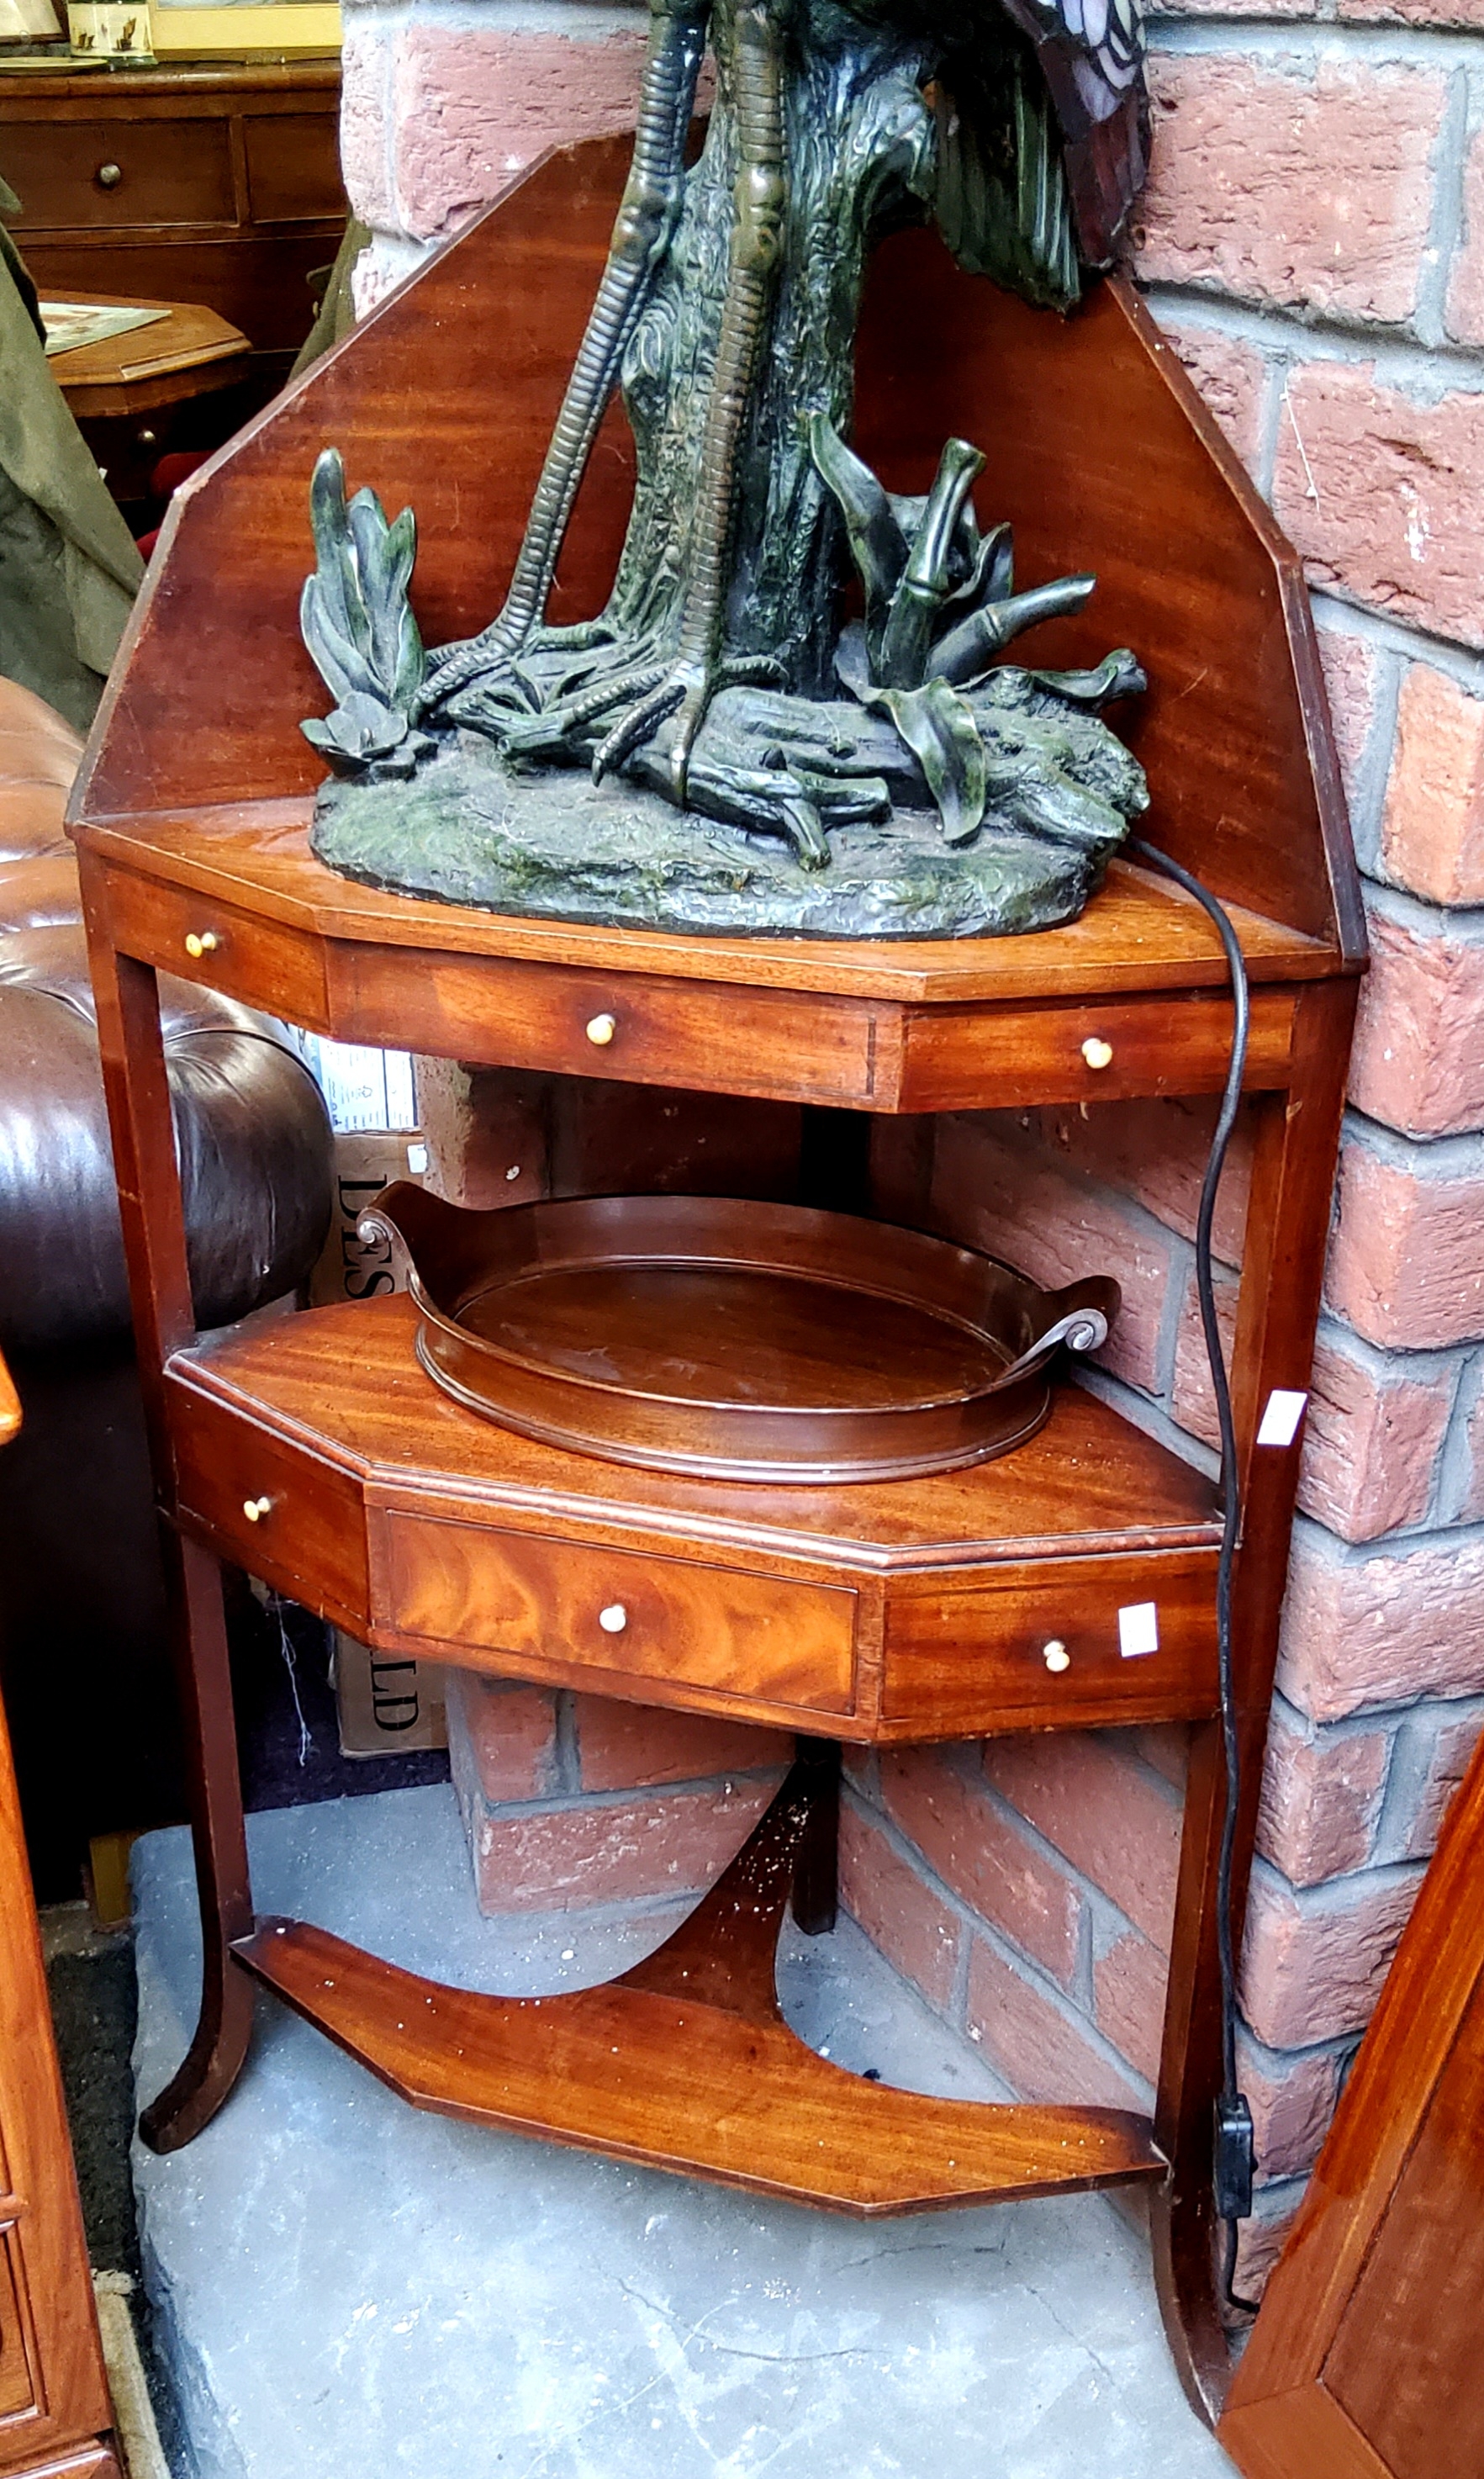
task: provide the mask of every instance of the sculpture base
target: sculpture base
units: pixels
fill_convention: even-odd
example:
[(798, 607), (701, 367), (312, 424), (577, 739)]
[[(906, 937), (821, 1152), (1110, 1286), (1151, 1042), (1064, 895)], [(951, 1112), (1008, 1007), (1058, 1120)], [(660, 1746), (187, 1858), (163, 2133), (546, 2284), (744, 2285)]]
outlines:
[(518, 774), (485, 745), (445, 750), (407, 780), (328, 781), (318, 795), (311, 842), (324, 864), (366, 884), (506, 914), (705, 935), (775, 935), (851, 939), (939, 939), (1030, 933), (1075, 919), (1100, 881), (1108, 854), (986, 824), (967, 845), (947, 845), (935, 815), (904, 810), (885, 824), (833, 829), (829, 869), (806, 870), (785, 842), (675, 810), (659, 796), (619, 779), (596, 785), (578, 769)]

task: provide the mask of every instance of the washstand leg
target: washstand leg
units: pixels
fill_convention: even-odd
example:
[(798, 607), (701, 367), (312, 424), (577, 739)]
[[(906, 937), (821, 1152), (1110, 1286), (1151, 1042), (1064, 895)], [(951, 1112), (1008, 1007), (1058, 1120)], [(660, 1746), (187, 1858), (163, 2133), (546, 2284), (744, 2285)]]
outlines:
[(795, 1922), (804, 1933), (812, 1937), (831, 1932), (836, 1924), (838, 1902), (838, 1833), (841, 1751), (838, 1743), (800, 1736), (796, 1744), (796, 1758), (808, 1798), (807, 1819), (795, 1866), (791, 1904)]
[[(1353, 981), (1309, 985), (1296, 1000), (1289, 1086), (1249, 1099), (1254, 1151), (1231, 1380), (1245, 1515), (1234, 1588), (1233, 1665), (1241, 1784), (1231, 1883), (1234, 1944), (1241, 1954), (1302, 1437), (1284, 1447), (1257, 1447), (1257, 1428), (1271, 1391), (1308, 1388), (1325, 1259), (1355, 994)], [(1222, 2076), (1222, 2017), (1217, 1948), (1218, 1863), (1226, 1790), (1220, 1727), (1211, 1721), (1192, 1732), (1155, 2133), (1172, 2174), (1151, 2200), (1154, 2269), (1168, 2342), (1188, 2398), (1210, 2425), (1218, 2417), (1234, 2364), (1225, 2319), (1223, 2240), (1213, 2199), (1213, 2106)]]
[(232, 1940), (251, 1934), (253, 1920), (235, 1737), (234, 1708), (218, 1566), (209, 1552), (181, 1538), (174, 1524), (174, 1470), (166, 1374), (171, 1354), (192, 1342), (195, 1329), (171, 1100), (164, 1053), (156, 971), (115, 947), (107, 875), (85, 851), (80, 865), (103, 1073), (116, 1176), (140, 1380), (161, 1521), (162, 1554), (190, 1788), (191, 1811), (203, 1931), (203, 1985), (199, 2021), (190, 2051), (175, 2078), (141, 2117), (141, 2135), (157, 2152), (175, 2150), (200, 2132), (227, 2097), (244, 2062), (252, 2021), (252, 1986), (229, 1954)]
[(219, 1570), (212, 1555), (163, 1524), (165, 1561), (172, 1613), (172, 1642), (190, 1775), (191, 1815), (203, 1943), (201, 2007), (191, 2048), (171, 2082), (141, 2113), (139, 2132), (149, 2149), (161, 2154), (180, 2149), (204, 2129), (232, 2091), (247, 2057), (253, 2020), (254, 1985), (231, 1955), (232, 1941), (249, 1936), (254, 1926), (236, 1743), (227, 1642)]

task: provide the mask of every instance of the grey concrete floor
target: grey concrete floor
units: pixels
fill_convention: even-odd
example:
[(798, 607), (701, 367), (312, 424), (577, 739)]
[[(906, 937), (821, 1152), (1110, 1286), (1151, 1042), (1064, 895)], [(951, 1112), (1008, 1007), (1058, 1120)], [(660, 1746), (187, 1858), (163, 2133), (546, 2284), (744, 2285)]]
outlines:
[[(205, 2135), (168, 2160), (135, 2151), (144, 2271), (200, 2479), (1219, 2479), (1231, 2466), (1186, 2405), (1164, 2347), (1144, 2239), (1104, 2200), (1082, 2196), (865, 2226), (417, 2113), (265, 1995), (253, 2053), (240, 2088)], [(466, 1985), (534, 1992), (608, 1976), (667, 1932), (669, 1918), (509, 1933), (479, 1920), (450, 1790), (436, 1786), (260, 1815), (249, 1826), (259, 1908), (306, 1915), (408, 1966)], [(843, 2063), (922, 2090), (1003, 2097), (979, 2058), (948, 2034), (848, 1923), (832, 1938), (786, 1943), (779, 1981), (794, 2028)], [(187, 1835), (171, 1830), (136, 1846), (140, 2097), (153, 2096), (184, 2052), (193, 2013), (198, 1953)]]

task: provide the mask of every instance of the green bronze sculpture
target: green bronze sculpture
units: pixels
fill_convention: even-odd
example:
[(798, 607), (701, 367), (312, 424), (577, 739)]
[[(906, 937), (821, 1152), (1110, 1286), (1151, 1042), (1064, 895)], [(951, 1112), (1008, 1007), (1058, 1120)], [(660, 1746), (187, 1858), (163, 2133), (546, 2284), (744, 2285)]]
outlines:
[[(1144, 175), (1147, 125), (1137, 0), (654, 0), (633, 164), (597, 300), (553, 435), (503, 609), (478, 638), (425, 654), (408, 602), (414, 535), (408, 511), (390, 526), (369, 492), (345, 505), (338, 457), (321, 457), (312, 498), (320, 567), (305, 591), (305, 640), (340, 703), (328, 721), (304, 727), (336, 772), (317, 809), (316, 849), (351, 875), (498, 908), (682, 928), (941, 936), (1043, 926), (1077, 911), (1146, 795), (1138, 765), (1097, 717), (1102, 704), (1143, 684), (1126, 652), (1083, 675), (1030, 673), (1000, 659), (1021, 629), (1085, 602), (1096, 580), (1067, 576), (1016, 592), (1008, 527), (981, 533), (971, 495), (984, 456), (952, 440), (926, 499), (893, 498), (849, 448), (856, 326), (868, 250), (885, 230), (933, 215), (960, 262), (1054, 310), (1071, 307), (1084, 263), (1106, 264)], [(567, 523), (604, 411), (619, 386), (636, 440), (637, 482), (627, 537), (607, 609), (579, 626), (551, 627), (545, 611)], [(700, 161), (683, 164), (699, 68), (708, 39), (717, 57), (717, 100)], [(842, 591), (853, 560), (864, 597), (864, 623), (841, 630)]]

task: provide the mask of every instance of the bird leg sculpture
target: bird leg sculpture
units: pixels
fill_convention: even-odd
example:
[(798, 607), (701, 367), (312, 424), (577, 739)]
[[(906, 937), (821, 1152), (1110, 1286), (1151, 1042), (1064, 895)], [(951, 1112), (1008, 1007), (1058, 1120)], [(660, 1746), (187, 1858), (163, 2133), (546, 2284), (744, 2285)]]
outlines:
[(788, 200), (781, 89), (783, 23), (790, 0), (745, 0), (735, 19), (735, 74), (738, 150), (729, 269), (708, 405), (701, 470), (701, 491), (691, 566), (674, 660), (659, 677), (636, 678), (637, 702), (621, 717), (594, 754), (594, 777), (617, 767), (671, 715), (678, 717), (667, 749), (671, 798), (684, 807), (690, 754), (714, 694), (722, 686), (779, 681), (780, 668), (765, 657), (728, 664), (721, 657), (739, 446), (779, 261)]
[[(499, 882), (500, 905), (525, 909), (539, 838), (572, 839), (574, 886), (608, 833), (650, 855), (637, 906), (711, 919), (747, 911), (756, 850), (735, 853), (710, 827), (784, 839), (807, 872), (828, 871), (832, 849), (901, 879), (908, 913), (958, 922), (959, 889), (913, 856), (931, 820), (999, 890), (996, 838), (1026, 836), (1100, 855), (1146, 798), (1133, 759), (1087, 713), (1139, 682), (1131, 656), (1073, 677), (1022, 672), (996, 659), (1020, 629), (1085, 601), (1091, 579), (1063, 579), (1013, 593), (1008, 533), (982, 539), (969, 492), (981, 454), (954, 441), (927, 500), (893, 494), (848, 447), (865, 265), (879, 236), (934, 216), (961, 265), (1059, 308), (1077, 297), (1077, 234), (1106, 258), (1143, 173), (1144, 105), (1137, 0), (652, 0), (634, 154), (600, 287), (548, 451), (503, 607), (480, 635), (427, 654), (408, 598), (414, 522), (387, 524), (369, 491), (345, 501), (343, 470), (326, 450), (312, 496), (319, 564), (302, 607), (306, 641), (339, 704), (304, 727), (346, 790), (324, 802), (317, 850), (380, 883), (432, 873), (431, 841), (497, 779), (488, 848), (450, 823), (448, 883)], [(562, 544), (608, 402), (622, 385), (636, 475), (627, 529), (604, 612), (570, 627), (546, 618)], [(718, 58), (718, 99), (699, 160), (687, 169), (685, 141), (706, 42)], [(627, 779), (603, 799), (549, 795), (543, 779), (566, 766)], [(862, 570), (867, 625), (841, 628), (846, 545)], [(357, 795), (396, 784), (414, 806), (358, 817)], [(711, 823), (679, 840), (663, 808)], [(1019, 921), (1021, 897), (991, 890), (985, 901)]]
[(449, 702), (502, 669), (541, 624), (571, 513), (601, 421), (616, 386), (623, 355), (654, 272), (673, 238), (683, 196), (684, 150), (711, 10), (711, 0), (650, 0), (650, 31), (632, 160), (603, 274), (543, 468), (505, 603), (491, 626), (470, 641), (443, 649), (431, 658), (422, 706), (458, 712)]

